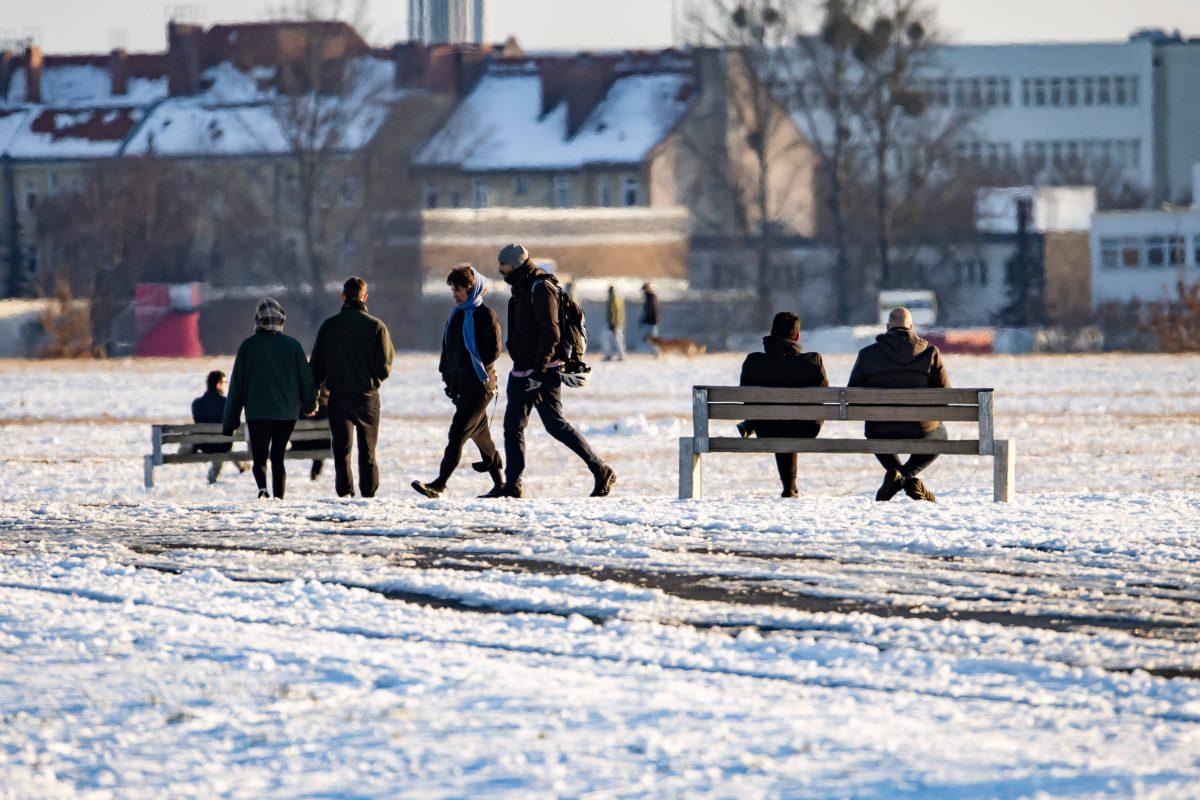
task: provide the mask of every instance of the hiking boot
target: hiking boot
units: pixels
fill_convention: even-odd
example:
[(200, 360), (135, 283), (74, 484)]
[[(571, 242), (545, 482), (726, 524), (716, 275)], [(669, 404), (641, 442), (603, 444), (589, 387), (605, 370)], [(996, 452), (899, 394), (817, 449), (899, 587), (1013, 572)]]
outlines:
[(323, 461), (319, 460), (314, 460), (310, 470), (310, 480), (314, 481), (318, 480), (323, 468)]
[(891, 500), (902, 488), (906, 488), (906, 478), (898, 471), (893, 469), (886, 472), (883, 482), (880, 486), (875, 497), (876, 501), (882, 502)]
[(922, 500), (932, 502), (936, 502), (936, 495), (918, 478), (914, 477), (910, 477), (904, 480), (904, 492), (911, 498), (915, 500)]
[(738, 422), (736, 428), (738, 433), (741, 438), (748, 438), (752, 435), (753, 431), (751, 424), (748, 422)]
[(781, 493), (781, 497), (786, 498), (798, 498), (798, 490), (794, 487), (789, 488), (785, 488)]
[(417, 480), (412, 480), (411, 485), (414, 490), (428, 498), (435, 499), (441, 495), (445, 487), (434, 481), (427, 484)]
[(603, 465), (598, 472), (595, 473), (595, 482), (593, 490), (590, 495), (592, 497), (603, 497), (608, 496), (618, 476), (613, 469), (607, 465)]
[(267, 489), (263, 488), (258, 490), (257, 499), (270, 499), (270, 494)]
[(523, 489), (520, 483), (513, 485), (498, 485), (488, 492), (478, 497), (482, 498), (523, 498)]

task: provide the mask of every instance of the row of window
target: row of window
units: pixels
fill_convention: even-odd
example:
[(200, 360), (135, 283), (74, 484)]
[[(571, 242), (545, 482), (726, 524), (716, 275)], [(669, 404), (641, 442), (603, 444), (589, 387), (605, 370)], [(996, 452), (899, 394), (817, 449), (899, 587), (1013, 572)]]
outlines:
[(1125, 269), (1200, 266), (1200, 235), (1190, 236), (1180, 234), (1164, 236), (1160, 235), (1141, 237), (1101, 237), (1099, 244), (1099, 258), (1101, 267), (1108, 269)]
[[(1021, 79), (1021, 105), (1028, 107), (1130, 106), (1139, 105), (1139, 77), (1134, 75), (1103, 75), (1099, 76), (1028, 78)], [(1012, 106), (1014, 102), (1014, 79), (1004, 76), (980, 76), (974, 77), (934, 79), (914, 82), (914, 88), (925, 96), (931, 105), (944, 108), (955, 107), (980, 109)], [(796, 87), (796, 95), (805, 106), (818, 109), (826, 104), (818, 86), (801, 84)]]
[(958, 286), (970, 285), (975, 286), (982, 286), (987, 285), (989, 276), (988, 265), (985, 261), (976, 259), (955, 261), (951, 265), (951, 273), (953, 285)]
[[(620, 181), (619, 192), (610, 176), (599, 176), (596, 182), (595, 206), (610, 207), (618, 204), (629, 207), (637, 206), (639, 202), (640, 181), (636, 176), (626, 176)], [(551, 184), (551, 204), (559, 209), (573, 206), (571, 175), (554, 175)], [(473, 208), (487, 208), (493, 204), (492, 185), (488, 179), (476, 178), (471, 181), (471, 200)], [(436, 182), (426, 181), (423, 193), (423, 206), (428, 209), (440, 208), (444, 200), (439, 195), (439, 187)], [(517, 197), (529, 196), (531, 183), (529, 175), (517, 175), (512, 178), (512, 194)], [(460, 186), (450, 185), (444, 198), (445, 208), (463, 208), (463, 196)]]
[[(22, 194), (26, 210), (33, 211), (36, 207), (39, 196), (39, 183), (34, 177), (25, 177), (22, 182)], [(64, 188), (60, 177), (57, 172), (50, 171), (46, 175), (46, 196), (52, 196), (59, 193)], [(75, 195), (82, 195), (84, 188), (84, 178), (80, 175), (72, 175), (67, 183), (66, 190)]]
[[(1076, 140), (1024, 141), (1022, 155), (1024, 166), (1038, 171), (1050, 167), (1058, 168), (1111, 166), (1121, 169), (1140, 169), (1142, 161), (1141, 154), (1141, 139), (1124, 140)], [(956, 143), (955, 154), (958, 159), (992, 167), (1010, 167), (1016, 165), (1015, 155), (1011, 144), (1006, 142), (969, 141)]]

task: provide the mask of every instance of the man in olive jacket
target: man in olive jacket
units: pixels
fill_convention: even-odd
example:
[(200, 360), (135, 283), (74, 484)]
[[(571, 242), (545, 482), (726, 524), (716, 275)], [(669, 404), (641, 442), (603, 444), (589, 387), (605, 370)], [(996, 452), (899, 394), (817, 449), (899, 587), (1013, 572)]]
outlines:
[[(851, 387), (884, 388), (951, 388), (947, 372), (937, 348), (914, 334), (910, 312), (905, 308), (896, 308), (890, 313), (886, 333), (877, 336), (876, 343), (860, 350), (847, 385)], [(889, 501), (902, 487), (909, 498), (936, 502), (936, 497), (917, 475), (937, 459), (937, 454), (912, 454), (903, 465), (894, 454), (875, 454), (886, 470), (884, 479), (876, 495), (876, 501)], [(942, 423), (935, 421), (865, 422), (865, 434), (868, 439), (914, 439), (947, 440), (947, 433)]]
[(344, 284), (342, 295), (342, 311), (325, 321), (320, 328), (310, 358), (313, 376), (319, 387), (323, 382), (330, 394), (328, 409), (332, 451), (335, 469), (335, 487), (339, 497), (354, 496), (354, 477), (350, 461), (352, 433), (357, 435), (359, 488), (363, 497), (373, 497), (378, 489), (379, 475), (375, 454), (380, 416), (379, 387), (390, 375), (394, 351), (388, 330), (382, 321), (368, 314), (366, 303), (368, 295), (366, 281), (359, 277), (351, 277)]
[[(813, 352), (802, 352), (800, 345), (800, 318), (792, 312), (780, 312), (774, 318), (770, 335), (763, 338), (764, 352), (749, 353), (741, 369), (740, 386), (753, 386), (799, 388), (829, 386), (821, 354)], [(760, 437), (779, 438), (815, 438), (821, 429), (821, 421), (760, 420), (740, 423), (737, 430), (744, 436), (754, 433)], [(782, 497), (797, 497), (798, 458), (796, 453), (776, 453), (775, 458), (782, 485)]]
[(525, 248), (518, 244), (508, 244), (498, 254), (498, 270), (511, 289), (508, 311), (507, 349), (513, 363), (506, 389), (507, 402), (503, 425), (506, 463), (505, 484), (487, 495), (494, 497), (523, 497), (521, 478), (525, 466), (524, 449), (524, 433), (531, 410), (536, 407), (546, 431), (582, 459), (591, 471), (595, 481), (591, 496), (608, 496), (617, 475), (590, 447), (586, 440), (564, 418), (561, 400), (562, 387), (558, 289), (548, 286), (550, 275), (534, 264)]

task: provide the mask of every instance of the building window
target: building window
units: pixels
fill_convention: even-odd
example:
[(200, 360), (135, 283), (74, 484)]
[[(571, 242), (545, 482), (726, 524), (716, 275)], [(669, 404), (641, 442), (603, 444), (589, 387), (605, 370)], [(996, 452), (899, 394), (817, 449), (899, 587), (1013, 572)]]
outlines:
[(987, 264), (981, 260), (966, 260), (954, 262), (955, 280), (955, 285), (969, 285), (982, 286), (987, 284), (988, 276)]
[(631, 176), (626, 176), (624, 180), (623, 195), (624, 206), (634, 206), (638, 205), (639, 182), (637, 177)]
[(1031, 91), (1031, 80), (1026, 78), (1027, 79), (1022, 79), (1021, 85), (1022, 89), (1022, 105), (1030, 107), (1032, 98)]
[(1166, 257), (1166, 252), (1165, 239), (1160, 236), (1155, 236), (1146, 238), (1146, 259), (1149, 266), (1156, 267), (1161, 267), (1165, 265)]
[(1193, 265), (1199, 267), (1200, 267), (1200, 234), (1192, 237), (1193, 251)]
[(339, 193), (340, 205), (347, 208), (355, 207), (357, 199), (357, 181), (355, 176), (346, 176), (341, 181)]
[(1128, 100), (1130, 105), (1138, 105), (1139, 101), (1139, 78), (1136, 76), (1130, 76), (1127, 78)]
[(1141, 266), (1143, 261), (1142, 246), (1142, 242), (1137, 239), (1125, 239), (1121, 253), (1121, 260), (1124, 267), (1129, 268), (1137, 268)]
[(972, 108), (978, 108), (982, 106), (983, 102), (983, 96), (980, 78), (971, 78), (968, 83), (969, 91), (969, 102)]
[(1084, 77), (1082, 80), (1082, 97), (1084, 106), (1092, 106), (1095, 101), (1095, 79), (1092, 77)]
[(423, 207), (427, 209), (436, 209), (438, 206), (438, 195), (436, 182), (426, 181), (423, 188)]
[(480, 209), (489, 207), (490, 201), (490, 194), (488, 182), (482, 179), (474, 179), (472, 183), (474, 207)]
[(1107, 76), (1102, 76), (1098, 78), (1097, 105), (1109, 105), (1111, 101), (1111, 79)]
[(1073, 107), (1078, 104), (1078, 80), (1075, 78), (1067, 78), (1065, 81), (1065, 105)]
[(1127, 104), (1126, 78), (1120, 76), (1113, 77), (1113, 87), (1114, 105), (1123, 106)]
[(59, 178), (57, 173), (53, 171), (47, 172), (47, 196), (57, 194), (59, 187)]
[(37, 202), (37, 186), (36, 181), (32, 178), (25, 178), (22, 183), (22, 192), (24, 196), (25, 204), (26, 211), (32, 211), (36, 208)]
[(1179, 235), (1173, 235), (1168, 238), (1168, 252), (1169, 262), (1171, 266), (1180, 267), (1186, 265), (1186, 244), (1183, 236)]
[(462, 203), (461, 190), (457, 187), (453, 187), (449, 192), (449, 207), (455, 209), (461, 208)]
[(1112, 238), (1101, 238), (1099, 243), (1100, 251), (1100, 265), (1106, 269), (1113, 269), (1117, 268), (1120, 262), (1120, 240)]
[(1047, 100), (1046, 83), (1045, 79), (1038, 78), (1033, 80), (1033, 97), (1035, 106), (1042, 107), (1046, 105)]
[(513, 193), (517, 196), (524, 196), (529, 194), (530, 188), (530, 180), (528, 175), (519, 175), (514, 177), (513, 182)]
[(945, 107), (949, 107), (950, 103), (950, 83), (948, 79), (939, 79), (935, 82), (936, 102), (938, 106)]
[(1012, 104), (1012, 93), (1011, 80), (1006, 77), (1000, 79), (1000, 83), (1002, 94), (1002, 105), (1009, 108)]
[(70, 178), (69, 185), (69, 191), (73, 194), (78, 196), (83, 194), (84, 190), (84, 181), (83, 177), (79, 175), (75, 175)]
[(1058, 78), (1054, 78), (1050, 80), (1050, 105), (1056, 107), (1063, 105), (1062, 80)]
[(571, 176), (567, 175), (555, 175), (553, 181), (553, 206), (560, 208), (569, 208), (571, 205)]
[(612, 182), (610, 176), (604, 175), (598, 178), (597, 189), (597, 201), (599, 206), (604, 207), (612, 207)]
[(299, 195), (299, 181), (296, 175), (292, 174), (287, 174), (284, 179), (283, 186), (283, 203), (289, 207), (294, 207), (298, 205)]

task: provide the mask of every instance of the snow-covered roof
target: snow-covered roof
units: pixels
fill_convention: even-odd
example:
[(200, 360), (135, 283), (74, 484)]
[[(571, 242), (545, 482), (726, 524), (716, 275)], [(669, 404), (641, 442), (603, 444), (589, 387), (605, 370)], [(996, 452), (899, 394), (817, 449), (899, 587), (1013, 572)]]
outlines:
[(261, 67), (243, 73), (226, 62), (204, 71), (201, 84), (209, 87), (198, 96), (172, 98), (155, 106), (122, 151), (135, 156), (153, 153), (165, 156), (244, 155), (279, 155), (293, 151), (299, 126), (289, 120), (321, 119), (322, 124), (314, 135), (304, 135), (300, 141), (341, 150), (359, 150), (371, 140), (388, 115), (388, 103), (398, 98), (404, 91), (392, 89), (392, 65), (380, 58), (357, 59), (353, 66), (353, 86), (343, 98), (306, 97), (298, 99), (281, 97), (271, 86), (274, 69)]
[(18, 159), (75, 159), (108, 157), (116, 155), (144, 112), (139, 108), (112, 107), (108, 108), (29, 108), (0, 113), (0, 153)]
[[(41, 104), (58, 108), (128, 105), (146, 105), (168, 96), (168, 80), (166, 76), (155, 78), (129, 77), (127, 93), (116, 95), (112, 94), (112, 77), (108, 68), (92, 65), (44, 66), (40, 77)], [(4, 102), (16, 106), (25, 104), (27, 72), (22, 66), (14, 71)]]
[(565, 99), (543, 115), (542, 79), (536, 71), (493, 70), (484, 76), (443, 127), (414, 155), (414, 164), (427, 167), (448, 166), (473, 171), (578, 169), (586, 165), (617, 164), (640, 164), (687, 111), (694, 81), (690, 73), (672, 72), (630, 75), (616, 79), (600, 104), (590, 114), (573, 137), (568, 132), (568, 107)]

